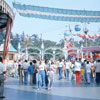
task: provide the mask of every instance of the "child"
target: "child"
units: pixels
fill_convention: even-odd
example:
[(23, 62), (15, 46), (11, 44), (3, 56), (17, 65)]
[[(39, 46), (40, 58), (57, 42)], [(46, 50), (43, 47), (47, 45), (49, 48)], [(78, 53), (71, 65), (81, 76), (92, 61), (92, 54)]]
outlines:
[(22, 70), (20, 63), (18, 66), (18, 71), (19, 79), (19, 83), (23, 83), (23, 78), (24, 74), (23, 73), (23, 68)]
[(81, 80), (85, 80), (84, 77), (84, 75), (85, 71), (83, 65), (81, 68)]
[(50, 67), (50, 71), (48, 71), (48, 79), (49, 83), (48, 86), (48, 90), (51, 90), (54, 78), (54, 74), (53, 67)]

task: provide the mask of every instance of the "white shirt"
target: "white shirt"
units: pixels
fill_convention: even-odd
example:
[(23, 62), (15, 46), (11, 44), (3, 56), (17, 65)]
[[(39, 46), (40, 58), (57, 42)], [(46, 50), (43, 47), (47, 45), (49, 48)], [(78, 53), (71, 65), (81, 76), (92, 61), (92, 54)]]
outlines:
[(80, 71), (81, 69), (81, 64), (79, 62), (75, 62), (75, 71)]
[(22, 68), (25, 69), (23, 70), (28, 69), (29, 65), (27, 62), (24, 62), (22, 65)]
[(18, 63), (14, 63), (13, 65), (16, 71), (18, 68)]
[(49, 68), (49, 64), (45, 64), (45, 67), (48, 68)]
[(70, 68), (71, 63), (69, 62), (65, 62), (65, 68), (68, 69)]
[(55, 68), (55, 65), (53, 64), (52, 63), (50, 67)]
[(51, 77), (53, 80), (54, 76), (54, 71), (48, 71), (48, 75), (50, 79)]
[(96, 70), (97, 71), (95, 72), (100, 73), (100, 62), (98, 62), (95, 64)]
[(86, 67), (86, 72), (89, 73), (91, 72), (91, 64), (87, 64)]
[(39, 70), (44, 70), (45, 66), (45, 64), (43, 62), (40, 66), (39, 64)]
[(6, 71), (6, 67), (1, 63), (3, 62), (0, 62), (0, 74), (4, 74), (2, 73)]
[(63, 62), (59, 62), (58, 67), (63, 67)]

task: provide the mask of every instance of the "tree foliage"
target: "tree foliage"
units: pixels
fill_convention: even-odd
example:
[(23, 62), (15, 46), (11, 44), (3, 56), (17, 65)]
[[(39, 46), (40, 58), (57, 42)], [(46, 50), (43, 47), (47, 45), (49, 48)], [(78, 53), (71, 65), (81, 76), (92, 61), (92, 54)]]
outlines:
[[(33, 34), (30, 36), (24, 34), (26, 33), (22, 32), (22, 34), (15, 33), (17, 34), (11, 33), (11, 40), (12, 38), (11, 42), (14, 47), (14, 48), (18, 50), (18, 43), (20, 42), (21, 43), (21, 47), (22, 49), (28, 47), (29, 46), (33, 47), (37, 47), (37, 48), (41, 49), (41, 47), (42, 41), (43, 41), (44, 45), (44, 48), (54, 47), (58, 47), (63, 48), (64, 46), (64, 39), (61, 39), (58, 43), (53, 41), (49, 40), (41, 40), (37, 34)], [(82, 44), (84, 48), (85, 47), (85, 43), (86, 45), (85, 40), (86, 39), (81, 39), (80, 41), (76, 41), (72, 40), (72, 39), (71, 37), (68, 41), (72, 44), (74, 43), (74, 46), (80, 48), (81, 48)], [(87, 40), (88, 46), (100, 46), (100, 38), (97, 38), (93, 39), (89, 39)], [(0, 32), (0, 44), (4, 43), (3, 42), (3, 38), (4, 40), (5, 36), (3, 32)], [(34, 52), (39, 53), (39, 51), (30, 49), (29, 52)], [(52, 57), (49, 55), (45, 55), (45, 59), (46, 58)], [(47, 52), (52, 53), (52, 51), (50, 50)], [(56, 53), (61, 51), (57, 50)]]

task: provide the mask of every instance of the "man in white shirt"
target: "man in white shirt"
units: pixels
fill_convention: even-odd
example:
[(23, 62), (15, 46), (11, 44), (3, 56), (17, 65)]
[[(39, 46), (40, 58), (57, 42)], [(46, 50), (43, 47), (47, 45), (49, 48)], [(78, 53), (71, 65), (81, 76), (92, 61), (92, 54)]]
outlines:
[(95, 65), (96, 70), (95, 68), (96, 76), (96, 82), (99, 83), (100, 83), (100, 58)]
[(71, 64), (71, 62), (67, 59), (66, 58), (65, 64), (66, 74), (66, 78), (70, 79), (69, 78), (69, 71)]
[(3, 96), (4, 88), (4, 74), (6, 73), (6, 69), (2, 62), (2, 57), (0, 57), (0, 98), (6, 98)]
[(24, 70), (24, 84), (27, 84), (28, 82), (28, 70), (29, 64), (26, 59), (25, 61), (22, 65), (22, 69)]
[(74, 65), (75, 69), (76, 79), (77, 82), (81, 82), (80, 74), (81, 68), (81, 64), (80, 64), (78, 59), (76, 57), (76, 61)]
[(64, 64), (62, 61), (62, 59), (59, 59), (58, 68), (59, 75), (59, 79), (62, 79), (62, 75)]
[(90, 84), (91, 71), (91, 62), (90, 64), (88, 60), (86, 66), (87, 79), (87, 83)]

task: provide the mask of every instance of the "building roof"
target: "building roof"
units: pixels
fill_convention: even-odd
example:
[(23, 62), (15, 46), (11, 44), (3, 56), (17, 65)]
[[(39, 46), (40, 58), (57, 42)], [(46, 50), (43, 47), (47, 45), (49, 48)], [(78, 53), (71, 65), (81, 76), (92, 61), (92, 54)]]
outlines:
[[(17, 51), (13, 46), (12, 44), (9, 44), (9, 52), (17, 52)], [(0, 51), (4, 51), (3, 50), (4, 45), (2, 43), (0, 46)]]

